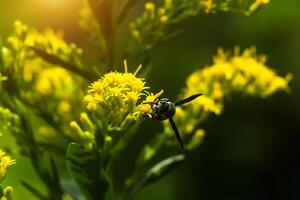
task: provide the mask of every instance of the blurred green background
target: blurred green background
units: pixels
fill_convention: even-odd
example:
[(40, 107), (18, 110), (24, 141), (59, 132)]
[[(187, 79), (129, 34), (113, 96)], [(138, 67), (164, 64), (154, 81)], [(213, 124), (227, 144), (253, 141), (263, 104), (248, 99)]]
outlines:
[[(155, 49), (153, 53), (153, 68), (147, 79), (148, 84), (152, 86), (153, 90), (165, 89), (167, 96), (175, 100), (184, 85), (186, 77), (196, 69), (201, 68), (212, 63), (212, 58), (218, 47), (231, 48), (238, 44), (243, 49), (253, 45), (257, 46), (258, 52), (269, 55), (268, 63), (281, 77), (290, 72), (295, 76), (289, 86), (293, 89), (290, 94), (279, 93), (267, 99), (247, 98), (237, 95), (232, 97), (225, 105), (225, 112), (219, 117), (211, 116), (204, 126), (207, 134), (202, 145), (198, 150), (187, 155), (186, 162), (159, 182), (150, 186), (140, 193), (136, 199), (141, 200), (164, 199), (168, 200), (195, 199), (253, 200), (284, 199), (300, 200), (300, 124), (299, 117), (300, 111), (299, 94), (300, 86), (299, 82), (300, 72), (300, 0), (271, 0), (270, 4), (253, 16), (248, 17), (232, 13), (218, 13), (214, 15), (200, 15), (177, 25), (177, 28), (184, 28), (184, 32)], [(12, 30), (14, 21), (18, 19), (27, 24), (41, 28), (51, 27), (64, 30), (66, 39), (70, 42), (75, 42), (84, 48), (87, 46), (85, 36), (78, 26), (78, 12), (80, 8), (80, 0), (0, 0), (0, 36), (5, 39)], [(41, 184), (30, 167), (30, 162), (24, 158), (16, 156), (18, 164), (12, 167), (5, 182), (14, 186), (16, 199), (32, 199), (32, 195), (19, 185), (19, 180), (26, 180), (36, 186)], [(152, 132), (161, 128), (159, 124), (148, 120), (144, 125), (150, 132), (144, 133), (150, 138)], [(13, 143), (13, 139), (6, 136), (1, 138), (0, 145)]]

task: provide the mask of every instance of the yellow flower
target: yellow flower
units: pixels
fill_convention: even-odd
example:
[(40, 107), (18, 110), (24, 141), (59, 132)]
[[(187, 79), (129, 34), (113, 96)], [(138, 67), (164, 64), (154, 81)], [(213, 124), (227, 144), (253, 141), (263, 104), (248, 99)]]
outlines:
[(151, 2), (147, 2), (145, 5), (145, 10), (149, 12), (153, 12), (155, 9), (155, 4)]
[(171, 9), (173, 6), (173, 0), (165, 0), (165, 5), (163, 6), (167, 9)]
[(202, 2), (205, 13), (209, 13), (213, 12), (216, 6), (215, 5), (213, 1), (214, 0), (206, 0)]
[(169, 17), (165, 15), (164, 15), (160, 17), (160, 22), (163, 24), (165, 24), (169, 22)]
[(4, 150), (3, 152), (0, 148), (0, 184), (3, 181), (6, 176), (7, 172), (7, 171), (9, 167), (10, 166), (16, 163), (16, 161), (9, 156), (6, 156)]
[(7, 42), (7, 47), (3, 47), (1, 51), (5, 68), (12, 68), (8, 71), (16, 72), (21, 71), (20, 73), (24, 73), (24, 77), (25, 81), (29, 82), (33, 79), (33, 75), (42, 69), (49, 67), (50, 64), (39, 58), (31, 48), (33, 47), (41, 51), (55, 56), (65, 61), (70, 63), (79, 62), (79, 59), (82, 53), (82, 49), (78, 48), (75, 44), (68, 44), (64, 41), (63, 36), (63, 32), (59, 31), (55, 31), (51, 29), (47, 29), (41, 32), (18, 21), (16, 21), (14, 26), (14, 30), (12, 34), (8, 37)]
[[(233, 93), (241, 93), (254, 96), (265, 97), (269, 96), (278, 91), (289, 91), (288, 83), (292, 79), (292, 75), (288, 74), (285, 78), (279, 76), (265, 64), (267, 59), (265, 55), (256, 55), (256, 49), (253, 47), (245, 50), (241, 53), (239, 48), (237, 46), (232, 53), (219, 48), (217, 55), (213, 58), (214, 63), (210, 66), (208, 66), (201, 70), (197, 70), (187, 78), (186, 85), (183, 92), (180, 96), (180, 98), (188, 97), (193, 94), (202, 93), (204, 95), (198, 98), (176, 110), (176, 114), (174, 118), (179, 130), (185, 138), (186, 134), (194, 133), (196, 127), (211, 113), (218, 115), (222, 113), (225, 98), (229, 96)], [(167, 132), (169, 129), (166, 124), (165, 129)]]
[[(225, 52), (223, 49), (219, 49), (217, 54), (214, 58), (214, 64), (201, 70), (198, 70), (192, 74), (187, 79), (187, 87), (185, 90), (185, 96), (195, 93), (203, 92), (207, 98), (211, 98), (212, 101), (222, 101), (224, 95), (234, 92), (242, 92), (247, 94), (265, 97), (270, 95), (279, 90), (288, 90), (288, 83), (291, 79), (292, 76), (289, 74), (284, 78), (277, 76), (275, 72), (268, 68), (265, 64), (266, 60), (266, 56), (262, 55), (258, 56), (256, 54), (256, 50), (254, 47), (247, 49), (241, 54), (239, 48), (235, 48), (233, 55), (231, 57), (229, 52)], [(199, 100), (195, 102), (201, 102)]]
[(0, 73), (0, 84), (2, 81), (6, 81), (8, 79), (7, 76), (3, 76), (1, 72)]
[(40, 72), (38, 76), (36, 81), (35, 86), (36, 91), (42, 95), (46, 95), (46, 96), (50, 95), (57, 96), (61, 97), (66, 95), (67, 94), (71, 95), (73, 91), (73, 86), (76, 85), (69, 72), (62, 68), (56, 67), (52, 68), (46, 69)]
[[(129, 73), (127, 69), (127, 64), (125, 60), (124, 64), (125, 68), (125, 73), (115, 72), (111, 72), (106, 74), (101, 78), (93, 83), (89, 87), (88, 94), (84, 98), (84, 102), (88, 110), (89, 110), (96, 116), (99, 121), (100, 125), (103, 129), (112, 130), (122, 130), (127, 128), (134, 122), (142, 118), (142, 116), (146, 115), (150, 112), (150, 108), (145, 110), (145, 108), (150, 106), (145, 104), (138, 105), (139, 101), (142, 96), (151, 95), (145, 91), (150, 87), (145, 87), (145, 79), (136, 77), (136, 76), (141, 67), (140, 65), (137, 70), (133, 73)], [(147, 96), (147, 100), (152, 97)]]
[[(74, 44), (67, 44), (63, 38), (63, 32), (50, 29), (39, 31), (34, 28), (25, 25), (18, 21), (16, 21), (14, 30), (7, 40), (7, 47), (2, 47), (2, 52), (4, 60), (4, 69), (11, 74), (10, 78), (14, 79), (18, 79), (17, 83), (24, 84), (21, 91), (22, 97), (28, 101), (28, 103), (38, 106), (41, 102), (45, 103), (53, 112), (57, 112), (60, 118), (68, 121), (71, 114), (69, 111), (76, 112), (76, 110), (71, 109), (70, 105), (79, 105), (82, 94), (80, 90), (80, 86), (83, 82), (80, 78), (59, 66), (47, 62), (33, 51), (32, 47), (46, 53), (72, 64), (73, 63), (80, 65), (79, 58), (83, 51)], [(22, 78), (15, 75), (23, 75)]]
[(52, 110), (57, 113), (61, 120), (68, 121), (72, 119), (72, 114), (79, 114), (77, 109), (71, 109), (78, 105), (79, 105), (82, 97), (82, 93), (79, 86), (83, 82), (80, 78), (73, 75), (65, 69), (55, 66), (50, 67), (46, 65), (48, 68), (38, 70), (32, 74), (32, 78), (29, 76), (27, 76), (28, 80), (32, 80), (28, 84), (32, 85), (34, 89), (29, 90), (24, 93), (25, 98), (32, 104), (37, 104), (41, 102), (46, 102), (46, 105)]
[(267, 4), (271, 1), (269, 0), (257, 0), (251, 4), (249, 8), (250, 13), (253, 13), (257, 11), (263, 6), (266, 4)]

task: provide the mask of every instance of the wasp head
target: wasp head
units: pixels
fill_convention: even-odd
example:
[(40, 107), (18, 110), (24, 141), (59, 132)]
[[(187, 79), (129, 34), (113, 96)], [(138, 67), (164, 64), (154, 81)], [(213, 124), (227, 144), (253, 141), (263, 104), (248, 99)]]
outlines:
[(170, 100), (167, 98), (163, 98), (161, 99), (157, 98), (153, 103), (151, 107), (153, 111), (153, 112), (151, 115), (154, 120), (163, 120), (167, 119), (171, 117), (175, 114), (175, 103), (174, 103)]

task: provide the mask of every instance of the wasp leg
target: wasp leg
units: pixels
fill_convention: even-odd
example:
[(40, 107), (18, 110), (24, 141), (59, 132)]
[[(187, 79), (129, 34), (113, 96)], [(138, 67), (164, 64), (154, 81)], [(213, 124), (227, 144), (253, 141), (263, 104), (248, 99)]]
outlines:
[(172, 118), (171, 116), (169, 119), (169, 121), (175, 133), (177, 140), (179, 143), (182, 149), (184, 149), (184, 146), (182, 141), (177, 127), (173, 119)]
[(178, 106), (189, 102), (202, 95), (203, 94), (196, 94), (194, 95), (193, 95), (182, 100), (180, 100), (177, 102), (175, 102), (175, 106)]

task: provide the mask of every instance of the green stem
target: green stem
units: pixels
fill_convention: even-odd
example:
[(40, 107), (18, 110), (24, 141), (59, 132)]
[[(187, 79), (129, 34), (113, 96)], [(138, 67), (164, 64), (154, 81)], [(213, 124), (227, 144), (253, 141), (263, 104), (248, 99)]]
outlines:
[(115, 45), (116, 25), (114, 15), (114, 2), (111, 0), (102, 0), (100, 1), (96, 0), (90, 0), (88, 1), (93, 12), (96, 17), (97, 20), (100, 25), (103, 37), (104, 37), (106, 46), (106, 61), (107, 67), (108, 65), (107, 71), (109, 71), (113, 70), (115, 55)]
[(161, 149), (164, 145), (167, 139), (168, 139), (168, 135), (164, 132), (162, 132), (157, 135), (151, 142), (151, 144), (145, 146), (138, 157), (136, 164), (136, 166), (131, 177), (130, 177), (125, 181), (129, 181), (129, 185), (125, 183), (125, 186), (122, 197), (123, 196), (127, 198), (129, 194), (132, 189), (141, 178), (146, 171), (146, 167), (147, 165)]
[(29, 157), (36, 173), (44, 183), (46, 186), (48, 191), (48, 195), (50, 199), (55, 200), (60, 200), (62, 197), (62, 192), (60, 188), (60, 185), (57, 185), (53, 178), (51, 173), (50, 170), (46, 169), (43, 164), (45, 161), (43, 158), (43, 152), (40, 151), (35, 139), (34, 135), (33, 126), (31, 118), (31, 114), (23, 103), (18, 100), (15, 101), (15, 102), (19, 110), (18, 110), (20, 114), (21, 119), (21, 123), (25, 136), (26, 134), (29, 150)]
[(2, 183), (0, 183), (0, 198), (4, 195), (3, 190)]
[(117, 25), (121, 24), (126, 17), (131, 8), (139, 1), (137, 0), (126, 0), (128, 1), (124, 1), (126, 2), (122, 4), (121, 9), (117, 18)]

